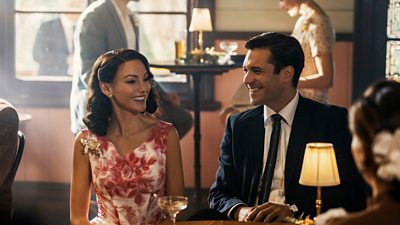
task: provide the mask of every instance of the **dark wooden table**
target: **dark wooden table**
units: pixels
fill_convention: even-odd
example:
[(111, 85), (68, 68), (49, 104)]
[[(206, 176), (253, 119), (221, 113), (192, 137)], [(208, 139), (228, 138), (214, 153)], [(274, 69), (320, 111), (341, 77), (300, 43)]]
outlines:
[(194, 158), (195, 180), (195, 197), (199, 199), (201, 198), (201, 162), (200, 157), (201, 147), (200, 114), (200, 88), (201, 78), (205, 76), (210, 76), (221, 75), (226, 72), (232, 69), (238, 68), (242, 66), (241, 64), (226, 65), (210, 64), (177, 64), (174, 62), (155, 62), (150, 64), (151, 67), (160, 68), (164, 68), (168, 69), (172, 72), (178, 74), (185, 74), (189, 75), (192, 80), (193, 85), (191, 89), (193, 97), (194, 124)]

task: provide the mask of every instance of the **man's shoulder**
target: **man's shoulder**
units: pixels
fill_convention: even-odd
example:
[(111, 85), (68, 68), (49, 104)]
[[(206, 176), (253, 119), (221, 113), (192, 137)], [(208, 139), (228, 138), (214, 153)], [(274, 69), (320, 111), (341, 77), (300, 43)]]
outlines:
[(262, 117), (263, 113), (263, 105), (261, 105), (254, 108), (238, 113), (232, 116), (232, 120), (235, 121), (248, 120), (248, 119), (256, 117), (261, 115)]
[(299, 103), (298, 107), (304, 107), (304, 109), (314, 113), (315, 114), (329, 115), (336, 114), (346, 114), (347, 116), (347, 109), (338, 105), (321, 103), (317, 101), (308, 98), (302, 97), (300, 97)]

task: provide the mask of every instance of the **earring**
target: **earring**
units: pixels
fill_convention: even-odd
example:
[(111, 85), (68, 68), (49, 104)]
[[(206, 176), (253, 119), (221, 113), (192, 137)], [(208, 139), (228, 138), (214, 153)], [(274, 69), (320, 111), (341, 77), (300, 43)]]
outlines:
[(111, 94), (107, 96), (110, 98), (112, 98), (112, 94)]

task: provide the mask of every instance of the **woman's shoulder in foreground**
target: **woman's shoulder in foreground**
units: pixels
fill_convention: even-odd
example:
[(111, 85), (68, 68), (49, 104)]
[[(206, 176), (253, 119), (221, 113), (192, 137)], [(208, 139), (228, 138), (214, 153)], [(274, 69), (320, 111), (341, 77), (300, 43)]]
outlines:
[(328, 221), (327, 225), (366, 225), (370, 224), (372, 225), (379, 224), (392, 225), (396, 225), (400, 223), (400, 214), (398, 213), (400, 210), (400, 204), (391, 200), (387, 200), (371, 206), (366, 209), (366, 210), (358, 212), (347, 214), (347, 216), (336, 218)]

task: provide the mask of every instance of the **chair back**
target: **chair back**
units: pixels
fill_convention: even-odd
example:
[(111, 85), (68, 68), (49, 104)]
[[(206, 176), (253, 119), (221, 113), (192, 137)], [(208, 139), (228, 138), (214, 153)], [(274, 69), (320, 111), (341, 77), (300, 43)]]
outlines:
[(21, 131), (19, 133), (19, 118), (17, 112), (13, 106), (0, 98), (0, 218), (1, 224), (11, 224), (12, 204), (12, 191), (11, 187), (15, 177), (22, 155), (24, 148), (24, 137)]

